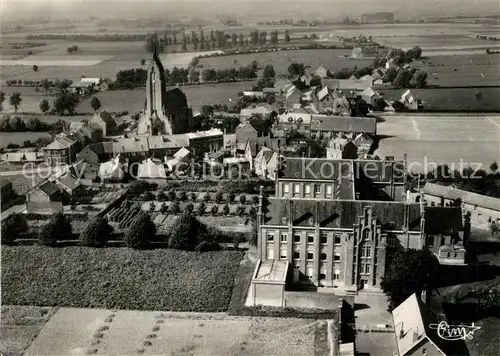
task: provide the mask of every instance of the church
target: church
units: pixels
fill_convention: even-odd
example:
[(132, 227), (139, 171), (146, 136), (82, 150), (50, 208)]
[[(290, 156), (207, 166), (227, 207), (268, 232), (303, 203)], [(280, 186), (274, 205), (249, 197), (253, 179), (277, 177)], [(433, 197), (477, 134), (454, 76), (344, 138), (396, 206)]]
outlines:
[(157, 44), (154, 44), (152, 59), (147, 71), (146, 92), (146, 100), (145, 109), (141, 114), (139, 119), (138, 130), (138, 135), (169, 135), (180, 134), (190, 132), (192, 125), (192, 109), (188, 106), (185, 94), (178, 88), (167, 90), (166, 85), (166, 81), (164, 68), (158, 55)]

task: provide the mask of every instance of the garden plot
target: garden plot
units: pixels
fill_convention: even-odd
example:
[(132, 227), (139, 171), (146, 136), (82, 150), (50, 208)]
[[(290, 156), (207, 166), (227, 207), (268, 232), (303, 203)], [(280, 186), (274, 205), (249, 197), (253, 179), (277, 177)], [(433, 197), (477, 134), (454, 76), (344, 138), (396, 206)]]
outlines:
[(218, 314), (196, 314), (127, 311), (119, 310), (85, 309), (61, 308), (46, 325), (38, 337), (24, 355), (86, 355), (90, 354), (123, 355), (141, 354), (150, 355), (177, 355), (181, 354), (200, 355), (329, 355), (328, 342), (324, 335), (317, 337), (320, 332), (324, 334), (327, 322), (322, 320), (279, 318), (235, 317)]

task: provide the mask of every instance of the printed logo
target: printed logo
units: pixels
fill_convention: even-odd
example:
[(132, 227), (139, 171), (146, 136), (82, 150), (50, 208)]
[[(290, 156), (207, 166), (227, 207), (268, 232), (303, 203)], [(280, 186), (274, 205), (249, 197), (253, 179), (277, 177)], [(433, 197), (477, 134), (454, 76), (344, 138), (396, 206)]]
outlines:
[(472, 340), (474, 332), (482, 328), (475, 326), (473, 322), (472, 325), (449, 325), (446, 321), (442, 321), (438, 324), (430, 324), (429, 327), (431, 329), (436, 329), (438, 335), (441, 339), (450, 341), (465, 340)]

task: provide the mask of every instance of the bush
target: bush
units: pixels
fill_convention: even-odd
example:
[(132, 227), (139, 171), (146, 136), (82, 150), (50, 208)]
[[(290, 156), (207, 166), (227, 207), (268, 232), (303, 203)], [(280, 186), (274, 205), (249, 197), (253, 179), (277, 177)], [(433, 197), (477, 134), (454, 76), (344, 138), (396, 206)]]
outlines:
[(197, 197), (197, 194), (194, 192), (193, 191), (190, 195), (190, 198), (193, 202), (196, 201)]
[(222, 215), (228, 215), (230, 211), (229, 205), (227, 204), (226, 203), (223, 207), (222, 213), (224, 214)]
[(178, 201), (174, 201), (171, 205), (170, 210), (172, 214), (179, 214), (181, 210), (180, 207), (179, 203)]
[(160, 210), (160, 213), (163, 214), (167, 214), (169, 209), (168, 208), (167, 204), (166, 203), (162, 203)]
[(169, 233), (169, 247), (172, 248), (193, 251), (202, 241), (208, 241), (207, 234), (207, 228), (190, 212), (184, 212), (181, 216), (177, 218)]
[(216, 251), (221, 250), (221, 247), (217, 242), (213, 241), (203, 241), (195, 247), (195, 251), (199, 252), (203, 252)]
[(259, 202), (259, 197), (257, 196), (253, 196), (252, 199), (253, 204), (257, 205)]
[(210, 200), (210, 193), (208, 192), (204, 195), (203, 199), (205, 202), (209, 202)]
[(135, 181), (129, 186), (128, 191), (130, 194), (137, 195), (142, 194), (148, 191), (153, 190), (152, 186), (149, 182), (142, 180), (137, 180), (139, 181)]
[(154, 202), (152, 200), (149, 206), (149, 213), (153, 213), (156, 209), (156, 206)]
[(113, 229), (108, 223), (107, 219), (99, 216), (97, 216), (87, 227), (84, 232), (80, 236), (80, 241), (82, 245), (90, 247), (104, 247), (107, 243), (111, 236)]
[(138, 215), (133, 221), (129, 229), (125, 235), (125, 242), (128, 247), (136, 249), (145, 249), (150, 247), (152, 239), (156, 233), (156, 227), (152, 221), (149, 214), (143, 212)]
[(248, 215), (253, 219), (255, 219), (257, 215), (257, 210), (253, 205), (248, 211)]
[(205, 202), (201, 202), (198, 207), (198, 213), (200, 216), (205, 214), (206, 209), (206, 205)]
[(246, 239), (252, 247), (253, 246), (257, 246), (257, 240), (258, 236), (257, 225), (256, 223), (253, 223), (251, 227), (251, 229), (246, 235)]
[(167, 198), (169, 201), (173, 201), (176, 200), (177, 197), (174, 190), (170, 190), (167, 194)]
[(185, 208), (187, 212), (192, 213), (194, 210), (194, 204), (192, 203), (188, 203)]
[(241, 205), (239, 205), (236, 210), (236, 215), (237, 215), (241, 217), (243, 217), (246, 213), (245, 207)]
[(7, 245), (13, 243), (17, 239), (24, 233), (28, 231), (28, 227), (24, 217), (16, 213), (12, 214), (2, 221), (1, 228), (1, 244)]
[(154, 198), (156, 198), (154, 194), (148, 191), (144, 195), (144, 200), (147, 201), (152, 201), (156, 199)]
[(215, 196), (215, 200), (218, 204), (219, 203), (222, 201), (223, 196), (223, 192), (219, 190), (218, 190)]
[(72, 237), (72, 229), (70, 221), (63, 213), (58, 213), (53, 215), (49, 222), (41, 228), (38, 238), (40, 244), (48, 246), (56, 246), (58, 240), (70, 240)]
[(157, 200), (161, 202), (167, 201), (168, 199), (168, 198), (164, 192), (162, 190), (157, 196), (156, 200)]
[(241, 194), (239, 198), (240, 203), (243, 205), (246, 203), (246, 196), (245, 194)]
[(232, 201), (233, 203), (235, 198), (235, 194), (234, 192), (230, 192), (228, 195), (228, 200), (231, 204)]
[(213, 205), (211, 210), (211, 214), (214, 216), (216, 216), (218, 212), (218, 207), (217, 205)]
[(186, 191), (181, 191), (179, 195), (179, 198), (177, 198), (181, 201), (186, 201), (187, 199), (187, 195)]

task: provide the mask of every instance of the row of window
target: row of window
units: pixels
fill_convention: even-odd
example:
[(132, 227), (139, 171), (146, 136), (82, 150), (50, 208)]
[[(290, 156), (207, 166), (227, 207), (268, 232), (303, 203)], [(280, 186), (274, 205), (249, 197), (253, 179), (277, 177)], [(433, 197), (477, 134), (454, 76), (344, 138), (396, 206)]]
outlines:
[(362, 263), (360, 266), (360, 274), (370, 274), (370, 264), (368, 263)]
[[(281, 249), (280, 252), (280, 259), (283, 260), (287, 260), (288, 254), (286, 249)], [(293, 254), (293, 260), (296, 261), (300, 261), (301, 257), (301, 255), (300, 251), (294, 251)], [(307, 253), (306, 251), (306, 260), (309, 261), (313, 261), (314, 259), (314, 252), (312, 252), (308, 251)], [(327, 253), (320, 253), (320, 261), (322, 262), (326, 262), (328, 257)], [(335, 253), (333, 257), (334, 262), (339, 262), (341, 261), (341, 257), (339, 253)], [(268, 249), (268, 256), (269, 258), (274, 257), (273, 254), (274, 254), (272, 249)]]
[[(332, 276), (334, 281), (335, 280), (339, 280), (340, 278), (340, 269), (336, 268), (335, 268)], [(307, 269), (306, 267), (306, 272), (305, 276), (309, 279), (313, 279), (313, 268), (309, 267)], [(319, 272), (319, 279), (321, 280), (325, 280), (326, 278), (326, 269), (322, 268), (321, 268)], [(295, 265), (294, 267), (297, 271), (297, 275), (299, 272), (299, 266)]]
[[(283, 183), (283, 196), (290, 194), (290, 184), (294, 185), (293, 186), (293, 195), (298, 197), (301, 193), (301, 187), (302, 183)], [(321, 184), (315, 184), (306, 183), (304, 186), (304, 195), (311, 195), (313, 187), (314, 185), (314, 195), (317, 196), (321, 195)], [(334, 192), (334, 185), (329, 183), (326, 187), (326, 196), (333, 196)]]
[[(322, 232), (320, 238), (320, 243), (323, 244), (327, 244), (328, 238), (328, 234), (324, 232)], [(280, 242), (283, 243), (287, 243), (288, 241), (288, 233), (282, 232), (280, 235)], [(274, 232), (268, 232), (267, 235), (267, 242), (271, 243), (274, 242), (275, 235)], [(314, 234), (308, 234), (307, 237), (307, 243), (310, 244), (314, 244), (315, 236)], [(301, 241), (301, 235), (296, 233), (293, 237), (293, 242), (296, 243), (300, 243)], [(341, 237), (335, 234), (334, 238), (334, 242), (337, 246), (341, 244)]]

